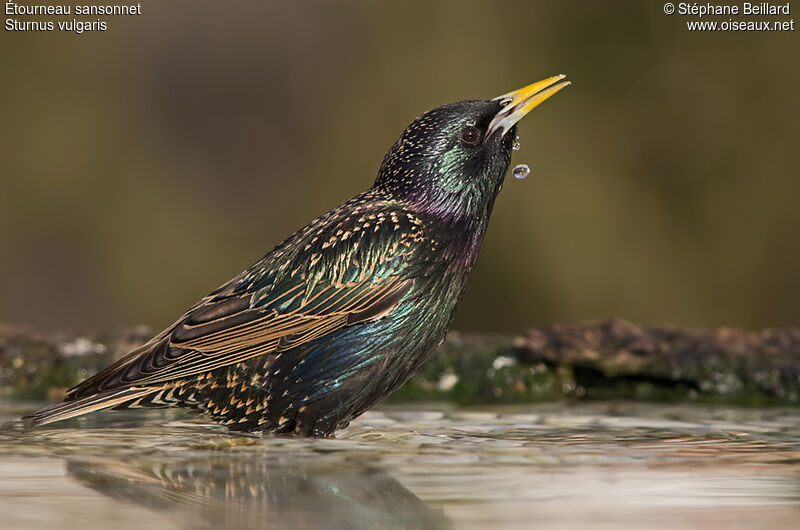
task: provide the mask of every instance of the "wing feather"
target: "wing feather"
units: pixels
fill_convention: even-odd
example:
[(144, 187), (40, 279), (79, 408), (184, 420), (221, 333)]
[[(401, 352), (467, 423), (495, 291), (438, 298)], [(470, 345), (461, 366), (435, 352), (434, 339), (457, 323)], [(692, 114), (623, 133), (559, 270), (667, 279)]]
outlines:
[[(325, 288), (326, 292), (300, 305), (298, 309), (288, 314), (280, 314), (271, 309), (248, 308), (232, 314), (225, 314), (212, 320), (186, 319), (186, 324), (179, 323), (159, 341), (133, 358), (123, 358), (126, 362), (117, 365), (98, 382), (97, 375), (70, 391), (71, 396), (79, 397), (92, 392), (102, 392), (135, 385), (150, 385), (193, 376), (262, 355), (288, 350), (314, 340), (344, 326), (382, 317), (394, 308), (413, 283), (413, 279), (388, 281), (378, 284), (355, 283), (335, 289)], [(242, 306), (223, 300), (229, 308)]]
[[(352, 231), (357, 235), (335, 248), (325, 244), (326, 238), (309, 232), (304, 237), (317, 245), (304, 254), (284, 255), (290, 245), (280, 246), (253, 267), (200, 301), (174, 324), (142, 347), (127, 355), (105, 370), (70, 390), (67, 399), (78, 399), (94, 394), (128, 387), (158, 384), (194, 376), (260, 356), (290, 350), (344, 327), (380, 318), (391, 312), (413, 285), (414, 279), (407, 266), (417, 226), (408, 223), (404, 226), (386, 223), (377, 231)], [(295, 241), (291, 248), (310, 247)], [(343, 231), (338, 224), (328, 229)], [(363, 238), (370, 237), (369, 245)]]

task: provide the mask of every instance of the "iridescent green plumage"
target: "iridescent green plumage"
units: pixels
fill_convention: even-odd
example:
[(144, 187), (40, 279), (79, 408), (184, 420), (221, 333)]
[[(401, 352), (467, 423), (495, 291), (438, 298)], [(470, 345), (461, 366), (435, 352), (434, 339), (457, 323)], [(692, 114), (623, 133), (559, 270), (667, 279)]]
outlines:
[(111, 366), (70, 390), (65, 400), (34, 414), (32, 422), (39, 425), (106, 408), (180, 406), (196, 408), (237, 430), (329, 435), (407, 381), (443, 340), (475, 264), (493, 205), (509, 164), (516, 130), (506, 116), (529, 99), (469, 101), (439, 107), (416, 119), (387, 153), (373, 187), (307, 225), (234, 279), (201, 300), (170, 327)]

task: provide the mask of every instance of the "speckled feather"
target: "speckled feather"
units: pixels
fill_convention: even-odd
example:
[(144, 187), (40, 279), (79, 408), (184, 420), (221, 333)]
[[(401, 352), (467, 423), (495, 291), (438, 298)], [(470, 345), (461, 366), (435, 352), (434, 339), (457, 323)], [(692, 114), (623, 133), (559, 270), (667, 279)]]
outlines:
[(514, 134), (487, 138), (479, 149), (462, 144), (460, 134), (465, 127), (485, 128), (501, 106), (493, 101), (471, 101), (439, 107), (415, 120), (386, 154), (374, 186), (307, 225), (231, 281), (209, 294), (154, 339), (69, 391), (65, 400), (33, 415), (33, 424), (47, 423), (106, 408), (183, 406), (197, 409), (236, 430), (293, 433), (318, 436), (331, 434), (393, 391), (415, 373), (444, 338), (475, 263), (493, 205), (509, 163)]

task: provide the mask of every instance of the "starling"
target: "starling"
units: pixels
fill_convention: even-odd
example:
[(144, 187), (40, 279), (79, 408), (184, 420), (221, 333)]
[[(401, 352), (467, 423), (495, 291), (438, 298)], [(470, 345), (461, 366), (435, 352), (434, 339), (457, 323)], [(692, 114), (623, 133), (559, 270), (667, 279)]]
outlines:
[(560, 74), (490, 100), (463, 101), (438, 107), (416, 118), (385, 155), (372, 188), (316, 219), (284, 241), (249, 268), (201, 300), (164, 331), (97, 374), (69, 390), (65, 399), (31, 415), (31, 425), (41, 425), (100, 410), (151, 407), (183, 407), (196, 409), (233, 430), (311, 436), (329, 436), (399, 387), (421, 367), (445, 336), (474, 267), (494, 203), (508, 169), (517, 133), (516, 123), (532, 109), (568, 84)]

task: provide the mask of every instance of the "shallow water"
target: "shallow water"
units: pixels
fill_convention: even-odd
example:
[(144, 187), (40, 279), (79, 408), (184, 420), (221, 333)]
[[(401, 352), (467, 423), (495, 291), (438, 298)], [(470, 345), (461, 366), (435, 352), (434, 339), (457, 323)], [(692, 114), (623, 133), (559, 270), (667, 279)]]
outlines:
[(35, 405), (0, 403), (0, 510), (3, 529), (29, 528), (90, 529), (323, 528), (610, 528), (797, 528), (800, 517), (800, 409), (741, 409), (623, 404), (547, 405), (518, 408), (457, 409), (444, 405), (382, 409), (363, 416), (334, 439), (313, 440), (235, 435), (187, 416), (164, 411), (106, 413), (34, 429), (24, 428), (15, 418), (36, 409)]

